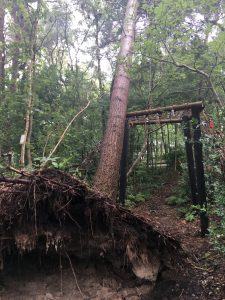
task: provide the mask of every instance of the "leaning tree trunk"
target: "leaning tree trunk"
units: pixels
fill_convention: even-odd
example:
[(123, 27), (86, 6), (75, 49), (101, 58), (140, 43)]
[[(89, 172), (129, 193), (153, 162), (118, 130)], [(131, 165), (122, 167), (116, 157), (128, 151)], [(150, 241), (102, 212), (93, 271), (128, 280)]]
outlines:
[(129, 86), (130, 81), (129, 78), (129, 67), (131, 62), (132, 50), (134, 42), (134, 35), (137, 11), (138, 0), (128, 0), (127, 5), (123, 28), (120, 51), (118, 56), (117, 65), (111, 96), (109, 115), (106, 130), (102, 147), (99, 165), (95, 176), (94, 187), (101, 192), (105, 193), (115, 199), (117, 193), (119, 176), (120, 162), (122, 150), (125, 122), (127, 109)]
[(0, 8), (0, 105), (3, 101), (4, 97), (4, 93), (5, 83), (4, 84), (5, 78), (5, 73), (4, 69), (5, 63), (5, 43), (4, 26), (5, 16), (4, 1), (3, 4)]

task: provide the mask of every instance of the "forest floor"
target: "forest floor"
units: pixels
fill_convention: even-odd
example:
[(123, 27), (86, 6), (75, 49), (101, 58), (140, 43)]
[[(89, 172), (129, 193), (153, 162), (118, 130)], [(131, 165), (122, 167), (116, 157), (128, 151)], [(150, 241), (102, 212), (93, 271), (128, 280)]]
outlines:
[(176, 207), (167, 205), (165, 201), (168, 197), (174, 195), (177, 184), (177, 178), (175, 177), (165, 183), (163, 187), (152, 194), (149, 200), (136, 206), (133, 210), (136, 214), (149, 218), (154, 228), (180, 241), (181, 246), (187, 255), (187, 264), (183, 271), (176, 272), (168, 270), (162, 273), (161, 277), (157, 282), (152, 295), (152, 300), (190, 300), (194, 299), (205, 300), (225, 300), (225, 258), (219, 253), (214, 250), (209, 237), (200, 237), (200, 224), (197, 218), (191, 222), (186, 221)]

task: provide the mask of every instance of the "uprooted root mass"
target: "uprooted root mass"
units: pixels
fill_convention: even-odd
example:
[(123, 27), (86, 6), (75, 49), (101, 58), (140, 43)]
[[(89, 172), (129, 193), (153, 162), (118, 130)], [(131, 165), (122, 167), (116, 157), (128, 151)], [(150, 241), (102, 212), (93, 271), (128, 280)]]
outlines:
[(1, 178), (0, 193), (0, 209), (1, 251), (3, 259), (6, 253), (16, 248), (19, 253), (37, 250), (45, 251), (52, 250), (63, 255), (73, 255), (82, 259), (101, 259), (111, 263), (114, 269), (125, 269), (132, 273), (138, 278), (150, 283), (155, 282), (161, 269), (165, 267), (169, 268), (174, 264), (173, 259), (177, 256), (180, 249), (179, 243), (173, 239), (155, 230), (149, 221), (115, 204), (109, 199), (89, 189), (86, 185), (75, 178), (58, 170), (45, 169), (33, 174), (25, 174), (16, 178)]

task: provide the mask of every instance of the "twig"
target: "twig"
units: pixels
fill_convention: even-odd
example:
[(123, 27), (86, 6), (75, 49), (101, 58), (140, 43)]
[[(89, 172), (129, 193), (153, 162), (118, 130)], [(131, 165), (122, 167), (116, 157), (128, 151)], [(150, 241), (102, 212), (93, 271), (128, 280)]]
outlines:
[(75, 271), (71, 260), (65, 248), (65, 245), (64, 248), (65, 254), (68, 259), (72, 272), (75, 280), (76, 285), (82, 297), (84, 297), (84, 295), (81, 290), (78, 283)]
[(45, 162), (40, 166), (43, 167), (45, 166), (47, 162), (52, 156), (56, 151), (63, 140), (67, 132), (74, 121), (77, 117), (87, 109), (90, 104), (90, 101), (88, 101), (87, 105), (83, 108), (74, 116), (65, 129), (58, 141), (54, 148), (52, 149), (48, 157)]
[(187, 260), (191, 265), (193, 267), (196, 269), (202, 270), (210, 273), (214, 271), (211, 269), (205, 269), (207, 268), (197, 266), (190, 261), (190, 259), (187, 259)]
[(71, 202), (72, 200), (71, 198), (67, 203), (58, 209), (57, 212), (58, 212), (65, 209)]
[(33, 195), (34, 207), (34, 212), (35, 226), (35, 230), (36, 236), (38, 236), (37, 229), (37, 216), (36, 201), (36, 186), (34, 181)]
[(144, 142), (140, 151), (136, 159), (135, 160), (127, 173), (127, 177), (132, 173), (135, 167), (140, 160), (142, 156), (146, 149), (147, 145), (147, 138), (145, 138)]
[(81, 229), (81, 226), (79, 224), (71, 215), (67, 210), (64, 210), (64, 211), (69, 217), (77, 226), (80, 232)]
[(42, 157), (44, 158), (45, 157), (45, 153), (47, 146), (48, 143), (51, 135), (53, 133), (51, 132), (49, 133), (48, 133), (45, 144), (43, 150)]
[(23, 175), (27, 177), (29, 177), (33, 174), (27, 172), (23, 170), (19, 170), (11, 166), (8, 166), (8, 169), (18, 174)]
[(180, 293), (179, 297), (180, 299), (184, 291), (184, 289), (182, 289), (181, 294)]
[(63, 290), (62, 285), (63, 287), (62, 280), (62, 259), (61, 250), (60, 253), (60, 258), (59, 262), (60, 274), (60, 290), (62, 294), (63, 292)]
[[(49, 184), (56, 185), (60, 187), (65, 187), (67, 190), (68, 191), (70, 190), (73, 195), (78, 195), (78, 194), (73, 187), (67, 184), (60, 182), (57, 181), (49, 178), (42, 175), (33, 174), (26, 172), (25, 171), (16, 169), (10, 166), (9, 168), (10, 170), (15, 172), (16, 173), (27, 177), (31, 177), (35, 178), (40, 179), (48, 183)], [(15, 179), (18, 180), (23, 180), (21, 179)], [(30, 184), (30, 181), (26, 181), (29, 182)], [(9, 180), (11, 180), (10, 178)], [(13, 178), (12, 180), (14, 180)]]
[[(214, 96), (217, 103), (218, 103), (219, 107), (223, 107), (223, 103), (219, 95), (216, 90), (214, 85), (211, 79), (211, 75), (207, 73), (202, 70), (195, 67), (191, 67), (191, 66), (185, 64), (181, 64), (177, 63), (169, 50), (167, 46), (165, 48), (171, 60), (161, 59), (163, 58), (151, 57), (151, 58), (157, 61), (159, 61), (171, 64), (179, 68), (183, 68), (188, 70), (197, 74), (199, 74), (205, 78), (209, 85), (209, 87), (208, 87), (212, 92)], [(165, 47), (165, 44), (164, 45)]]

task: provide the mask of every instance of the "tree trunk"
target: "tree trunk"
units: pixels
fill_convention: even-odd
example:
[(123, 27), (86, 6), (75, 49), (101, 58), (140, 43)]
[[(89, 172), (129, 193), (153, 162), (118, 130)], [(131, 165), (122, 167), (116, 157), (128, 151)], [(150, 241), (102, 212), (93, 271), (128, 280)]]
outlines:
[(30, 151), (30, 139), (32, 131), (32, 116), (33, 96), (33, 76), (35, 60), (35, 56), (33, 54), (33, 48), (32, 50), (32, 55), (31, 53), (32, 58), (30, 60), (28, 64), (28, 80), (27, 95), (28, 93), (27, 102), (27, 108), (25, 120), (25, 127), (23, 135), (23, 142), (21, 142), (21, 149), (20, 164), (23, 169), (25, 166), (25, 158), (26, 144), (28, 152), (27, 155), (28, 160), (28, 164), (31, 165), (32, 163)]
[(103, 143), (99, 165), (95, 176), (94, 187), (101, 192), (105, 193), (115, 199), (117, 194), (119, 176), (120, 162), (123, 143), (124, 129), (127, 109), (129, 86), (130, 81), (129, 76), (129, 68), (131, 61), (132, 51), (134, 40), (134, 35), (137, 11), (138, 0), (128, 0), (127, 5), (123, 29), (123, 35), (122, 35), (120, 51), (118, 56), (117, 65), (117, 69), (115, 74), (111, 97), (109, 115), (108, 121)]
[(12, 9), (11, 13), (14, 23), (15, 27), (14, 31), (15, 29), (13, 40), (14, 44), (13, 49), (12, 65), (11, 78), (10, 90), (12, 93), (16, 92), (17, 88), (17, 84), (16, 84), (18, 76), (19, 68), (19, 62), (20, 50), (19, 45), (21, 45), (22, 35), (21, 37), (21, 32), (24, 31), (24, 17), (19, 8), (18, 3), (14, 2), (13, 1), (11, 10)]
[(100, 32), (98, 14), (96, 14), (95, 17), (95, 23), (96, 31), (95, 36), (96, 50), (97, 68), (98, 87), (99, 89), (99, 99), (101, 114), (102, 130), (103, 136), (105, 132), (105, 116), (106, 116), (104, 100), (104, 89), (102, 79), (101, 60), (101, 56), (99, 38), (99, 34)]
[(37, 29), (38, 23), (41, 6), (41, 0), (38, 0), (37, 7), (33, 21), (31, 21), (31, 32), (29, 42), (29, 60), (27, 64), (28, 68), (27, 77), (27, 86), (26, 90), (27, 96), (27, 104), (25, 120), (25, 127), (24, 132), (21, 139), (21, 147), (20, 164), (23, 169), (25, 166), (25, 154), (27, 149), (27, 157), (28, 165), (30, 166), (32, 165), (31, 148), (31, 144), (30, 146), (31, 139), (33, 120), (32, 110), (33, 106), (33, 87), (35, 71), (36, 57), (36, 49)]
[(4, 95), (5, 83), (4, 84), (5, 78), (5, 67), (4, 69), (5, 63), (5, 39), (4, 30), (5, 14), (4, 3), (3, 6), (0, 7), (0, 103), (1, 105), (4, 99)]

